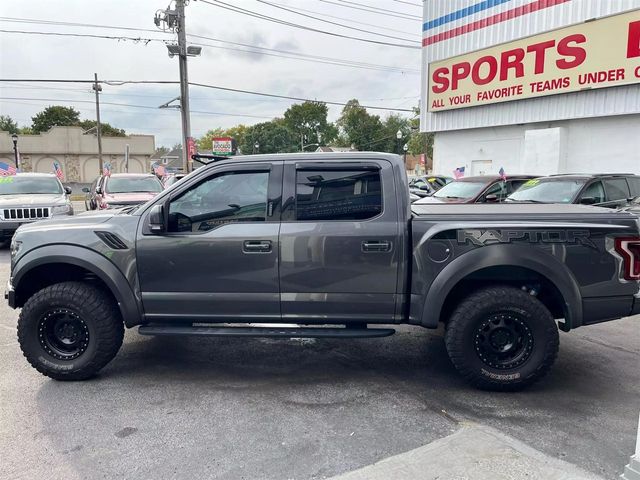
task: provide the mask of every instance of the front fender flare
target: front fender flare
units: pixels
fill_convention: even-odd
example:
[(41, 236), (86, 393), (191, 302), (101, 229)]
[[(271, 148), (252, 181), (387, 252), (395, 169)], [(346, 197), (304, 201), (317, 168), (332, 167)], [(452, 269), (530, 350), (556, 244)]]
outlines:
[(20, 288), (20, 283), (27, 273), (35, 268), (43, 265), (60, 263), (74, 265), (85, 269), (98, 277), (109, 289), (116, 300), (126, 327), (130, 327), (141, 323), (143, 316), (142, 306), (135, 295), (123, 273), (107, 258), (92, 250), (83, 247), (61, 244), (53, 244), (31, 250), (19, 258), (13, 269), (12, 282), (17, 293)]
[(436, 328), (438, 324), (444, 303), (448, 295), (457, 283), (469, 275), (484, 268), (499, 266), (513, 266), (527, 268), (548, 279), (558, 290), (562, 296), (565, 315), (565, 329), (581, 325), (583, 316), (581, 294), (575, 279), (567, 267), (553, 256), (529, 246), (499, 244), (481, 247), (462, 255), (451, 262), (440, 272), (431, 285), (425, 299), (421, 317), (421, 325), (431, 328)]

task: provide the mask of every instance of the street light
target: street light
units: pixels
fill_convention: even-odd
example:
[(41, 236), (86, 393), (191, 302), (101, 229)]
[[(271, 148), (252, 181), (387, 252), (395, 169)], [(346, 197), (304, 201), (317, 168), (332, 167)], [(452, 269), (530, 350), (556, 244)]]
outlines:
[(405, 168), (406, 170), (407, 162), (406, 163), (407, 158), (408, 144), (405, 143), (403, 147), (404, 155), (404, 162)]
[(397, 142), (397, 151), (399, 154), (400, 144), (400, 140), (402, 139), (403, 135), (402, 131), (400, 130), (398, 130), (396, 134)]
[(260, 146), (259, 144), (260, 143), (256, 141), (256, 143), (255, 141), (253, 148), (254, 146), (253, 154), (254, 154), (258, 151)]
[(14, 147), (14, 156), (16, 169), (20, 168), (19, 164), (19, 160), (17, 144), (18, 140), (18, 135), (14, 133), (11, 138), (12, 138), (13, 143)]

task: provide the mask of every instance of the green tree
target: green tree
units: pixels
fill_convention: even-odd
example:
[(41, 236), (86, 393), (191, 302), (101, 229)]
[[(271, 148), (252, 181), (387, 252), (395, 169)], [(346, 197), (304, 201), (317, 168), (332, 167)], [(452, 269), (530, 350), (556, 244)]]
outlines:
[(19, 131), (18, 125), (10, 116), (0, 115), (0, 131), (5, 131), (11, 134), (17, 134)]
[(18, 132), (19, 134), (24, 135), (30, 135), (34, 134), (33, 129), (30, 127), (24, 126), (26, 127), (21, 127)]
[[(118, 137), (122, 137), (126, 136), (125, 130), (116, 128), (112, 126), (108, 123), (101, 123), (101, 134), (104, 136)], [(76, 125), (81, 127), (85, 131), (96, 127), (97, 123), (95, 120), (81, 120)]]
[(418, 107), (414, 107), (414, 117), (410, 120), (412, 131), (408, 144), (409, 148), (408, 152), (413, 155), (426, 154), (427, 158), (433, 158), (433, 151), (434, 133), (423, 133), (419, 132), (419, 128), (420, 120), (419, 121), (420, 111)]
[(170, 150), (168, 147), (164, 146), (158, 146), (160, 147), (156, 147), (155, 153), (161, 156), (169, 152)]
[(282, 119), (274, 119), (274, 120), (257, 124), (247, 127), (243, 138), (243, 142), (239, 145), (241, 150), (245, 154), (253, 154), (255, 145), (257, 142), (259, 146), (256, 153), (289, 153), (297, 150), (295, 135), (287, 128)]
[(304, 144), (317, 144), (324, 145), (333, 141), (337, 135), (337, 129), (327, 121), (328, 107), (324, 102), (308, 101), (301, 104), (294, 104), (285, 111), (284, 116), (284, 125), (295, 135), (296, 140), (300, 147)]
[(356, 149), (361, 150), (376, 151), (384, 147), (385, 137), (383, 124), (378, 115), (370, 115), (365, 108), (360, 105), (357, 99), (351, 99), (345, 106), (337, 123), (343, 137), (349, 145), (353, 145)]
[(79, 112), (72, 107), (56, 106), (50, 106), (32, 117), (32, 129), (34, 133), (39, 133), (47, 131), (54, 126), (71, 126), (79, 124)]

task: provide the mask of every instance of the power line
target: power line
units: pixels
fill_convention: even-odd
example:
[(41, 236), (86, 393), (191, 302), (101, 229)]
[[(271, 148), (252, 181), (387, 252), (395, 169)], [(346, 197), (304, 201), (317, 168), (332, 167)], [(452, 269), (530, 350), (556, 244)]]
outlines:
[(413, 40), (401, 37), (393, 36), (380, 33), (369, 30), (362, 29), (331, 21), (322, 19), (303, 13), (298, 12), (290, 8), (275, 4), (265, 0), (255, 0), (261, 3), (266, 4), (278, 9), (299, 15), (313, 20), (330, 24), (370, 34), (393, 39), (405, 41), (413, 42)]
[(318, 0), (321, 2), (329, 4), (336, 5), (341, 7), (353, 9), (381, 15), (396, 17), (401, 19), (414, 21), (415, 18), (421, 18), (419, 17), (406, 14), (390, 13), (385, 13), (374, 10), (370, 10), (368, 6), (365, 8), (347, 5), (348, 4), (339, 3), (329, 0)]
[[(340, 20), (347, 21), (355, 24), (367, 26), (372, 27), (383, 30), (390, 31), (398, 33), (408, 33), (404, 30), (395, 29), (380, 25), (367, 23), (358, 21), (352, 19), (336, 16), (327, 14), (327, 13), (310, 10), (296, 6), (297, 7), (287, 7), (295, 10), (313, 14), (335, 19)], [(420, 38), (420, 35), (415, 35), (416, 38)]]
[[(271, 49), (243, 44), (242, 45), (257, 50), (246, 50), (237, 48), (227, 47), (200, 42), (194, 42), (192, 44), (226, 50), (236, 51), (296, 60), (340, 66), (405, 74), (419, 74), (419, 70), (415, 69), (405, 69), (401, 67), (397, 67), (338, 59), (333, 59), (330, 57), (323, 57), (314, 55), (283, 51), (288, 55), (272, 53), (268, 51), (279, 51), (276, 49)], [(135, 43), (143, 43), (146, 45), (153, 41), (167, 43), (165, 39), (135, 37), (88, 34), (32, 31), (13, 30), (0, 30), (0, 32), (9, 33), (60, 36), (70, 37), (91, 38), (106, 39), (124, 41), (129, 40)], [(190, 35), (190, 37), (197, 38), (208, 39), (219, 42), (228, 43), (239, 43), (237, 42), (227, 42), (209, 37), (197, 35)]]
[(421, 49), (421, 46), (417, 46), (402, 44), (392, 43), (368, 39), (341, 34), (318, 29), (306, 26), (281, 20), (239, 7), (234, 6), (218, 0), (208, 1), (210, 0), (199, 0), (203, 3), (213, 6), (256, 18), (291, 27), (341, 38), (380, 45), (412, 49)]
[[(225, 87), (208, 84), (193, 82), (188, 82), (192, 86), (214, 89), (224, 91), (276, 98), (286, 99), (305, 102), (317, 102), (324, 103), (329, 105), (346, 106), (347, 102), (341, 102), (313, 99), (260, 92), (248, 90)], [(117, 86), (132, 84), (179, 84), (179, 81), (157, 80), (100, 80), (100, 82), (108, 85)], [(29, 82), (52, 83), (93, 83), (92, 80), (47, 79), (46, 79), (0, 79), (0, 82)], [(407, 112), (412, 112), (412, 109), (389, 108), (380, 106), (360, 105), (361, 107), (370, 109), (381, 110)]]
[[(349, 0), (338, 0), (339, 2), (368, 8), (372, 10), (377, 10), (383, 12), (385, 14), (390, 13), (397, 14), (398, 12), (391, 10), (359, 3)], [(422, 17), (415, 15), (401, 13), (401, 15), (417, 19), (422, 20)]]
[[(12, 101), (17, 100), (24, 100), (48, 102), (79, 103), (81, 104), (86, 103), (94, 104), (94, 101), (84, 100), (78, 100), (55, 98), (43, 98), (21, 97), (0, 97), (0, 100), (8, 100)], [(250, 114), (239, 113), (217, 112), (203, 111), (191, 110), (191, 112), (204, 115), (219, 116), (245, 117), (249, 118), (266, 119), (275, 118), (272, 116), (262, 116)], [(107, 105), (131, 108), (151, 109), (158, 110), (158, 107), (143, 105), (129, 104), (109, 102), (102, 102), (101, 100), (100, 105)]]
[(395, 2), (400, 3), (417, 7), (421, 7), (424, 5), (420, 4), (411, 2), (400, 0), (392, 0)]

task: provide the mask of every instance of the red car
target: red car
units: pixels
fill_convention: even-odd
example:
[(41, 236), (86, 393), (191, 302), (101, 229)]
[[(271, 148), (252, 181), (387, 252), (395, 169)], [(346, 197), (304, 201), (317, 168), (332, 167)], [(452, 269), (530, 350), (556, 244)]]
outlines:
[(145, 203), (163, 191), (163, 186), (159, 179), (154, 175), (150, 174), (134, 174), (122, 173), (120, 174), (112, 174), (108, 176), (100, 176), (95, 180), (90, 188), (83, 188), (83, 192), (87, 193), (85, 204), (87, 210), (91, 210), (113, 208), (117, 208)]
[(517, 175), (511, 176), (504, 180), (499, 176), (495, 175), (485, 175), (460, 178), (447, 184), (433, 194), (423, 198), (414, 202), (414, 204), (461, 203), (496, 203), (501, 202), (509, 195), (515, 191), (523, 184), (527, 181), (537, 177), (529, 175)]

